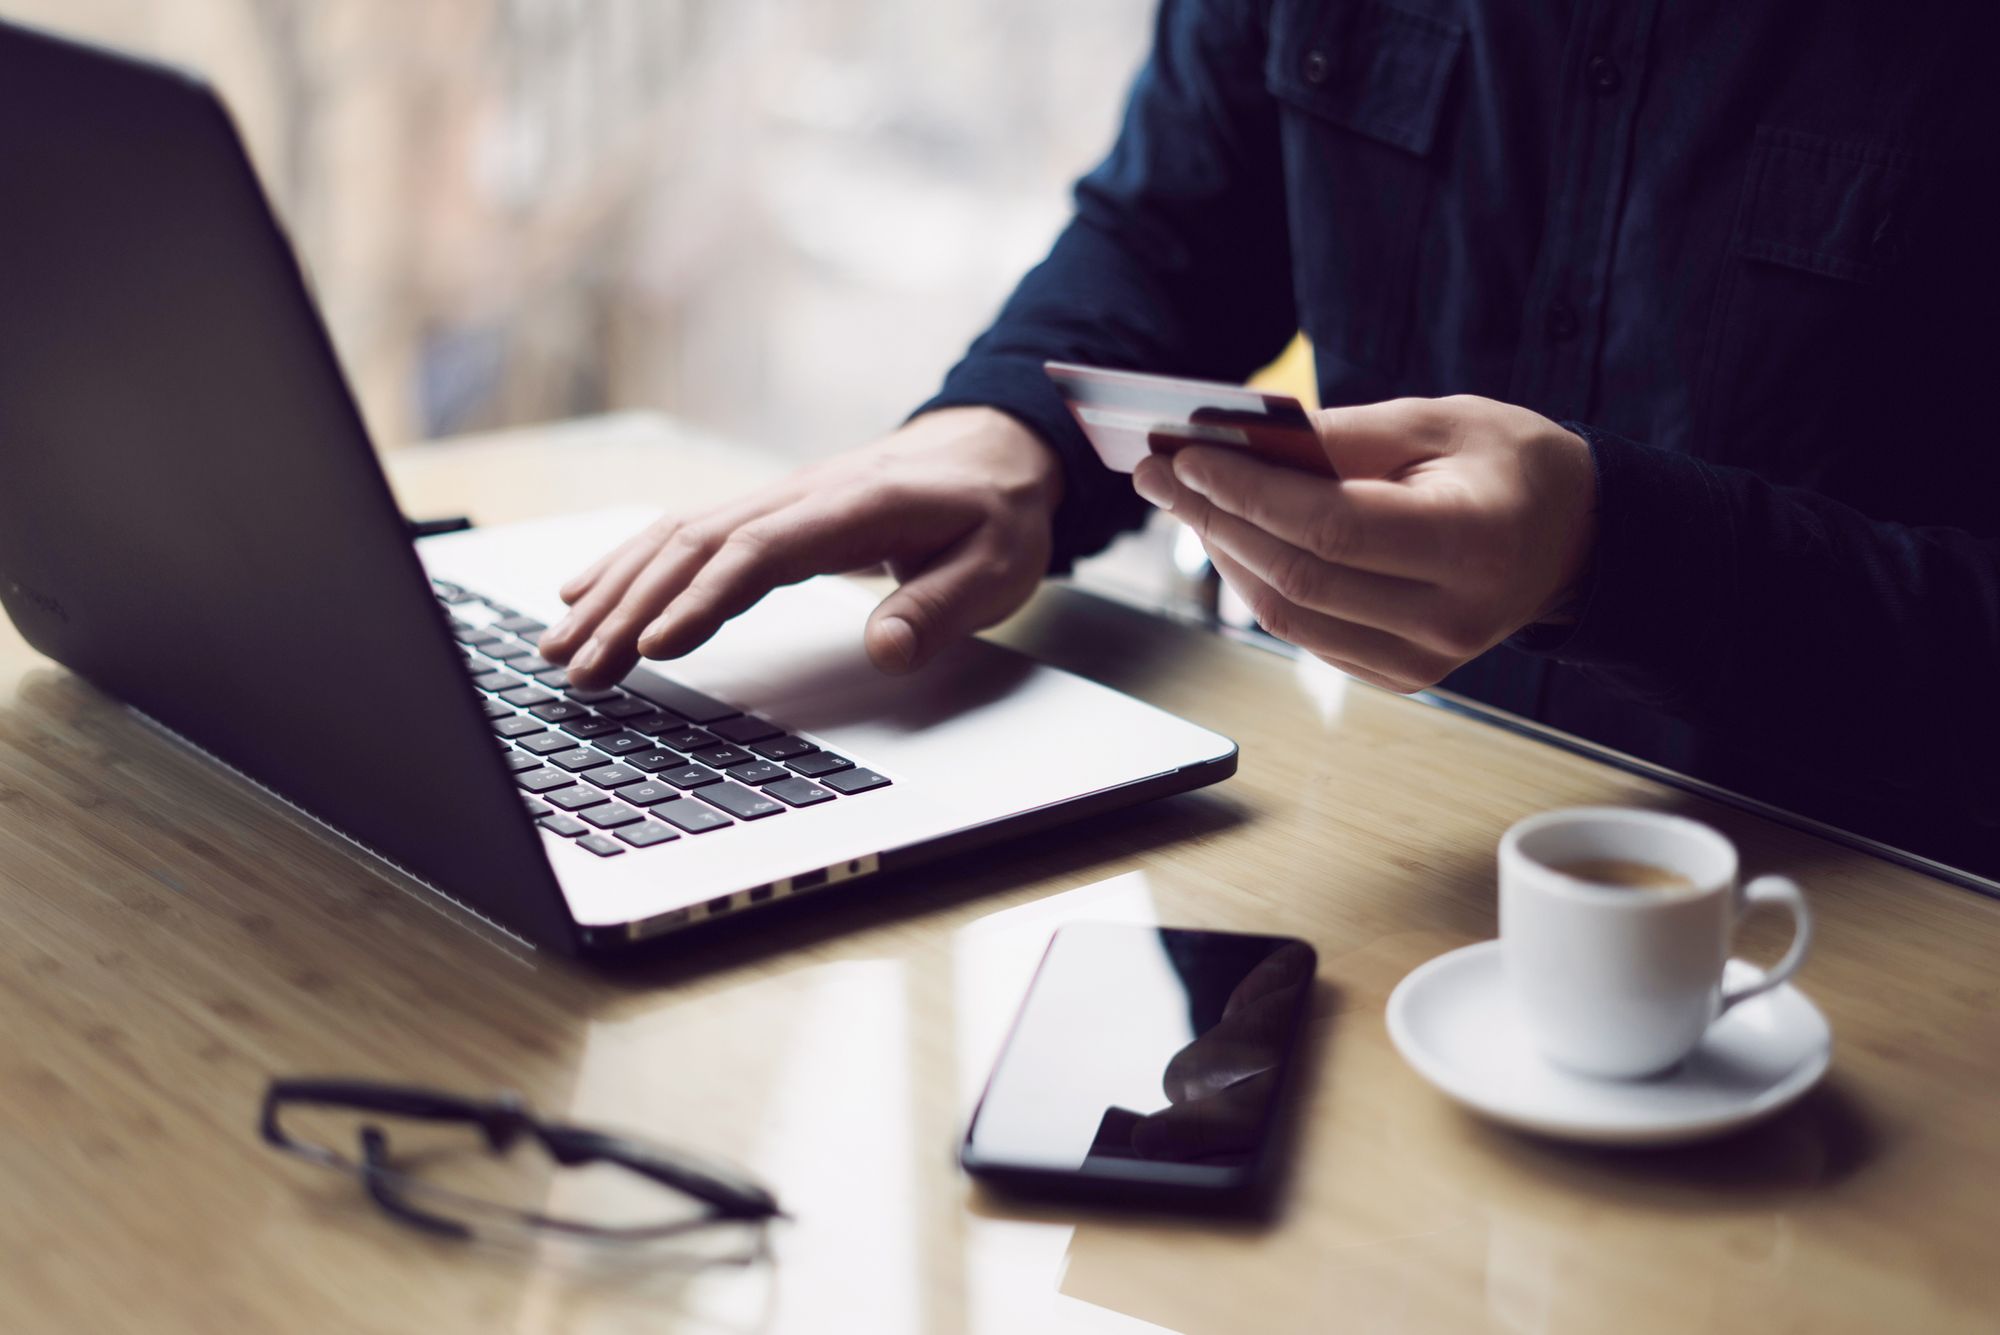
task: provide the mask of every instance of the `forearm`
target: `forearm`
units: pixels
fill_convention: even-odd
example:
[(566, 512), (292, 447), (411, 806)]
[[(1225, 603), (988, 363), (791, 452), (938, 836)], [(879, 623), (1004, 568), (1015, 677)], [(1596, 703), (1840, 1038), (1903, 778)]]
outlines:
[(1598, 478), (1598, 534), (1586, 596), (1574, 628), (1536, 630), (1523, 638), (1526, 647), (1569, 661), (1671, 714), (1753, 744), (1782, 748), (1795, 762), (1836, 764), (1905, 791), (1935, 791), (1945, 784), (1982, 819), (2000, 821), (2000, 781), (1991, 762), (2000, 733), (2000, 542), (1971, 532), (1884, 523), (1816, 492), (1773, 486), (1754, 474), (1639, 445), (1587, 428), (1578, 428), (1591, 442)]
[(948, 376), (939, 395), (919, 410), (976, 403), (998, 408), (1035, 430), (1063, 458), (1066, 499), (1057, 517), (1057, 570), (1138, 522), (1144, 510), (1121, 478), (1103, 471), (1043, 374), (1042, 362), (1053, 359), (1221, 379), (1241, 379), (1276, 354), (1295, 331), (1275, 111), (1262, 85), (1263, 7), (1248, 0), (1168, 0), (1161, 10), (1153, 54), (1135, 84), (1118, 141), (1106, 161), (1077, 184), (1075, 216), (1044, 261), (1025, 277), (993, 324)]

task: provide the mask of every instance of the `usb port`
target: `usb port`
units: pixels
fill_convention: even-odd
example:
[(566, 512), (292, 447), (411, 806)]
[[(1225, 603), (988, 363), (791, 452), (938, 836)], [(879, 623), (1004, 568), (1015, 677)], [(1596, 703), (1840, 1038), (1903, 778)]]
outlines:
[(749, 902), (758, 903), (770, 900), (773, 896), (774, 890), (772, 884), (766, 884), (753, 888), (749, 893)]
[(792, 888), (795, 892), (819, 887), (828, 881), (828, 872), (825, 868), (800, 874), (792, 878)]

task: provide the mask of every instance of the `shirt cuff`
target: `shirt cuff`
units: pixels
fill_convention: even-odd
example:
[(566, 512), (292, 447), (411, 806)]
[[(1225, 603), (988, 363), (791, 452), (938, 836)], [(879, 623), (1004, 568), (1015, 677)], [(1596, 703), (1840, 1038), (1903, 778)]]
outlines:
[(1148, 508), (1133, 492), (1127, 479), (1102, 466), (1036, 357), (989, 353), (966, 358), (949, 373), (939, 393), (912, 413), (912, 417), (947, 407), (982, 406), (1002, 411), (1032, 430), (1057, 453), (1064, 473), (1064, 496), (1052, 520), (1054, 544), (1049, 574), (1067, 574), (1076, 560), (1100, 550), (1121, 532), (1139, 526)]
[(1739, 566), (1735, 532), (1724, 489), (1708, 465), (1693, 457), (1645, 446), (1585, 424), (1560, 423), (1584, 439), (1591, 451), (1596, 481), (1596, 536), (1574, 624), (1530, 627), (1510, 640), (1515, 647), (1561, 661), (1629, 676), (1655, 699), (1671, 696), (1689, 677), (1687, 669), (1714, 655), (1727, 633), (1728, 581)]

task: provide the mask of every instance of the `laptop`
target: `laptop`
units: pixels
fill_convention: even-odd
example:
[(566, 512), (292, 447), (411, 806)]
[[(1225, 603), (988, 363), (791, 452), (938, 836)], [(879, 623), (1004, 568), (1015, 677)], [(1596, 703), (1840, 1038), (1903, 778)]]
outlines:
[(1236, 767), (1232, 741), (1118, 693), (981, 641), (965, 642), (907, 678), (877, 674), (860, 648), (868, 597), (838, 578), (779, 589), (686, 659), (642, 667), (613, 689), (581, 692), (535, 654), (536, 633), (559, 614), (558, 584), (650, 516), (641, 509), (414, 540), (392, 497), (294, 257), (220, 101), (198, 77), (0, 23), (0, 602), (29, 642), (174, 735), (472, 913), (527, 942), (568, 953), (601, 950), (809, 895), (850, 894), (884, 871), (1226, 778)]

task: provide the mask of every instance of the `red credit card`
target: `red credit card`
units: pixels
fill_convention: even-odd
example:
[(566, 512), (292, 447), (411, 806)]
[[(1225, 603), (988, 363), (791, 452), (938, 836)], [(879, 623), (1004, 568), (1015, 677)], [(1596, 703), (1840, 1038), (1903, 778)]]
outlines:
[(1244, 450), (1278, 464), (1329, 477), (1337, 476), (1301, 403), (1290, 396), (1262, 392), (1234, 385), (1051, 362), (1044, 367), (1071, 413), (1105, 465), (1115, 472), (1131, 473), (1149, 453), (1170, 453), (1191, 443)]

